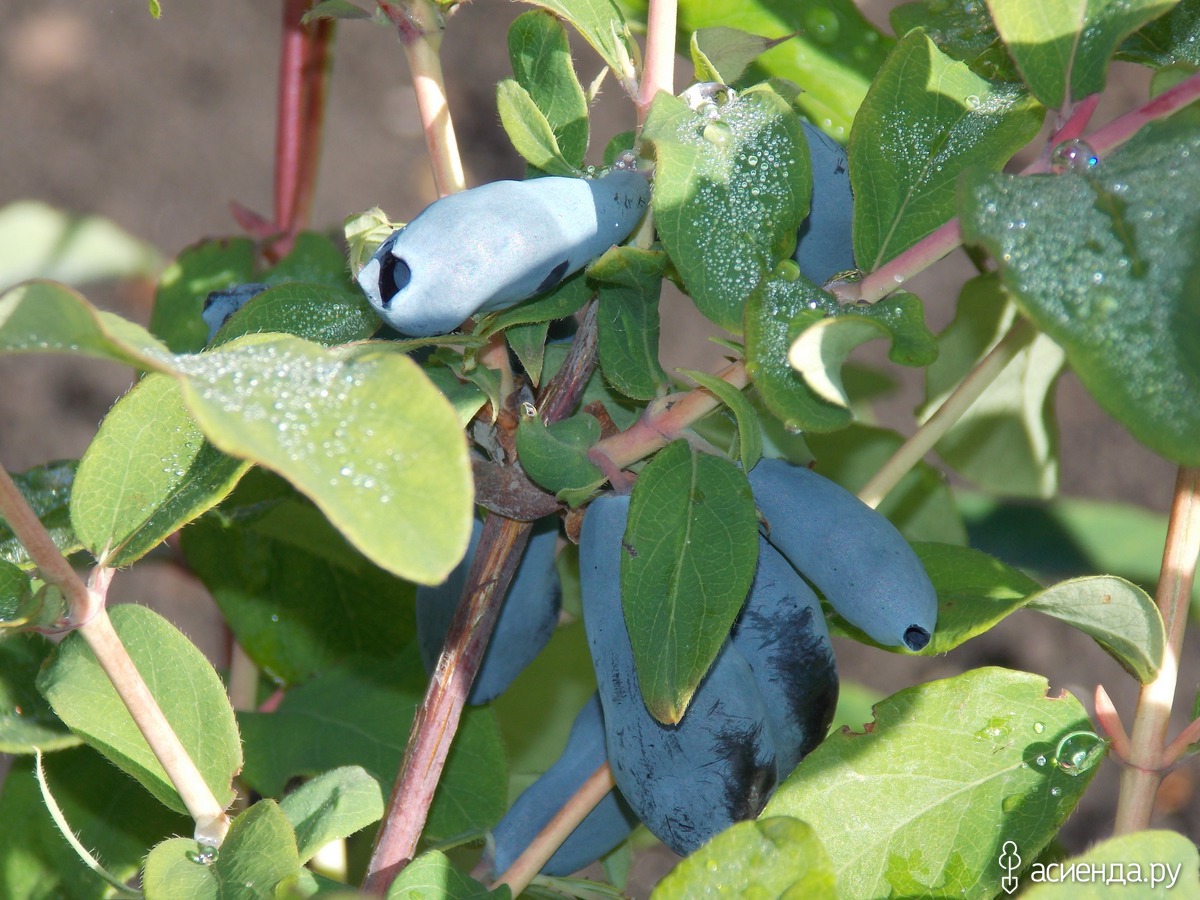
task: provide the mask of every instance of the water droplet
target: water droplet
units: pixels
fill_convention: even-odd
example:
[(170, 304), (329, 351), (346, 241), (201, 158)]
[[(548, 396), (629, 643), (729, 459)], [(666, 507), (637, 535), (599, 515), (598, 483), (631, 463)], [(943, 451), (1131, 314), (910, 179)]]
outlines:
[(1051, 788), (1050, 792), (1051, 796), (1055, 797), (1059, 797), (1062, 793), (1062, 789), (1058, 786)]
[(963, 99), (968, 109), (974, 110), (979, 108), (981, 104), (980, 98), (976, 95), (969, 95)]
[(798, 264), (793, 259), (785, 259), (776, 267), (775, 274), (784, 280), (790, 282), (794, 282), (799, 278), (800, 272)]
[(637, 171), (638, 167), (637, 158), (635, 154), (631, 151), (624, 151), (615, 159), (613, 167), (618, 170), (627, 171)]
[(1098, 735), (1090, 731), (1077, 731), (1065, 736), (1059, 743), (1055, 753), (1058, 768), (1069, 775), (1076, 776), (1093, 768), (1105, 756), (1107, 749), (1107, 742)]
[(1061, 142), (1052, 152), (1050, 163), (1051, 171), (1059, 174), (1070, 171), (1079, 172), (1091, 171), (1098, 163), (1098, 158), (1094, 150), (1087, 142), (1077, 139)]
[(1033, 726), (1034, 732), (1040, 734), (1044, 732), (1045, 728), (1044, 723), (1040, 722), (1035, 722)]
[(1040, 767), (1044, 767), (1047, 762), (1047, 758), (1043, 755), (1039, 755), (1034, 761), (1036, 766)]
[(214, 864), (219, 858), (219, 852), (218, 848), (208, 845), (199, 845), (199, 849), (195, 851), (186, 851), (185, 855), (188, 860), (199, 865), (208, 866)]
[(753, 155), (747, 156), (747, 162), (749, 166), (753, 167), (757, 166), (758, 162), (758, 158)]
[(840, 29), (840, 21), (836, 13), (832, 9), (824, 7), (812, 7), (804, 17), (804, 25), (807, 36), (817, 43), (828, 45), (836, 42)]
[(1019, 794), (1015, 794), (1004, 797), (1001, 804), (1003, 813), (1011, 813), (1019, 808), (1024, 798)]

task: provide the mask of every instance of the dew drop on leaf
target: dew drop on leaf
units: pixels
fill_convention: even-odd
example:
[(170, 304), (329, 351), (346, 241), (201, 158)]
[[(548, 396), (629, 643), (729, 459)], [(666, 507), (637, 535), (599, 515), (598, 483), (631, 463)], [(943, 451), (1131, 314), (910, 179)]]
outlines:
[(1098, 157), (1092, 147), (1085, 141), (1078, 139), (1061, 142), (1052, 152), (1050, 163), (1051, 171), (1060, 174), (1067, 172), (1086, 172), (1092, 170), (1098, 163)]

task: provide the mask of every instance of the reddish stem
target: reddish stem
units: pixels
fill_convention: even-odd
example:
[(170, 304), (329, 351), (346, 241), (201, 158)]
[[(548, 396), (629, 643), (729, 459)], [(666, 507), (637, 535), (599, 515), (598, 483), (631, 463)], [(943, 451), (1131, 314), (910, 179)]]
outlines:
[(283, 0), (282, 37), (276, 131), (274, 225), (280, 237), (271, 249), (271, 256), (287, 255), (296, 234), (308, 223), (319, 160), (326, 94), (329, 48), (333, 32), (333, 22), (324, 18), (307, 25), (301, 24), (301, 19), (311, 6), (311, 0)]

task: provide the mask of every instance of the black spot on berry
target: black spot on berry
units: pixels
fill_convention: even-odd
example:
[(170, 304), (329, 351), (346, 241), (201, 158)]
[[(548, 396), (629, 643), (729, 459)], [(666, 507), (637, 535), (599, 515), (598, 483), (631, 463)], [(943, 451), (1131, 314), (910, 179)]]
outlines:
[(405, 261), (388, 253), (381, 258), (378, 282), (382, 307), (387, 309), (397, 294), (403, 290), (411, 280), (411, 270)]
[(564, 260), (556, 265), (537, 287), (534, 293), (540, 293), (548, 290), (560, 283), (569, 266), (569, 260)]

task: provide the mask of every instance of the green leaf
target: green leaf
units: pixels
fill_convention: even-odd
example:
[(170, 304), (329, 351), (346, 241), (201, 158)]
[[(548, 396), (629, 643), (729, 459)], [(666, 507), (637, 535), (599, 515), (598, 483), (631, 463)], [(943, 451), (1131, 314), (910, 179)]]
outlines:
[(70, 352), (93, 356), (141, 368), (158, 368), (166, 365), (169, 357), (165, 347), (143, 328), (114, 314), (97, 309), (79, 294), (66, 286), (52, 282), (34, 281), (17, 286), (0, 296), (0, 353), (31, 352)]
[(601, 438), (601, 425), (592, 415), (581, 413), (566, 419), (546, 426), (538, 416), (523, 416), (519, 424), (516, 439), (517, 452), (522, 466), (530, 478), (550, 491), (577, 490), (596, 486), (604, 481), (605, 475), (587, 456), (589, 450)]
[[(43, 761), (50, 790), (75, 835), (115, 876), (129, 880), (136, 875), (148, 847), (171, 834), (188, 833), (195, 824), (185, 816), (172, 813), (99, 754), (84, 746), (48, 755)], [(104, 882), (81, 861), (56, 827), (43, 800), (29, 759), (15, 761), (5, 777), (0, 798), (0, 896), (15, 898), (55, 898), (59, 900), (90, 900), (107, 895)]]
[(531, 4), (548, 10), (567, 22), (592, 46), (623, 84), (634, 86), (635, 82), (633, 43), (628, 28), (617, 6), (610, 0), (528, 0)]
[(511, 900), (511, 891), (506, 884), (493, 891), (456, 869), (444, 854), (436, 850), (430, 850), (413, 860), (390, 885), (386, 895), (387, 900), (490, 900)]
[(289, 282), (304, 282), (320, 284), (333, 289), (358, 294), (358, 289), (355, 283), (348, 278), (346, 258), (342, 250), (325, 235), (312, 232), (301, 232), (296, 238), (290, 252), (273, 267), (261, 276), (261, 281), (268, 284), (279, 284)]
[(855, 201), (854, 230), (855, 257), (863, 271), (873, 271), (955, 216), (957, 177), (967, 166), (998, 170), (1039, 132), (1044, 111), (1017, 86), (992, 83), (976, 75), (964, 64), (944, 55), (922, 30), (906, 35), (896, 46), (876, 78), (855, 121), (847, 149)]
[(385, 663), (415, 635), (414, 587), (381, 570), (355, 551), (315, 508), (296, 497), (232, 512), (230, 517), (208, 516), (182, 532), (182, 548), (189, 564), (209, 590), (238, 641), (254, 662), (274, 679), (288, 685), (299, 684), (338, 663), (368, 671)]
[[(767, 803), (764, 816), (790, 815), (811, 824), (832, 860), (840, 897), (958, 895), (990, 898), (1000, 891), (1002, 843), (1014, 840), (1023, 855), (1032, 860), (1053, 838), (1095, 773), (1104, 742), (1090, 731), (1086, 712), (1071, 694), (1048, 699), (1045, 678), (992, 667), (900, 691), (875, 706), (875, 724), (865, 733), (841, 732), (830, 736), (810, 754)], [(868, 816), (870, 828), (846, 827)]]
[[(272, 714), (240, 713), (239, 718), (248, 755), (242, 777), (245, 783), (266, 796), (281, 796), (289, 780), (297, 776), (311, 776), (339, 766), (360, 765), (389, 793), (403, 754), (413, 717), (424, 691), (424, 675), (414, 648), (398, 652), (399, 662), (368, 674), (340, 671), (327, 672), (287, 693), (277, 710)], [(506, 808), (507, 766), (496, 717), (490, 709), (482, 708), (466, 711), (448, 758), (423, 836), (435, 840), (481, 831), (497, 823)]]
[(1195, 291), (1200, 265), (1200, 129), (1186, 117), (1151, 123), (1092, 171), (1037, 176), (967, 175), (963, 193), (963, 229), (965, 240), (984, 246), (1000, 265), (1001, 277), (1024, 314), (1065, 349), (1068, 361), (1097, 402), (1154, 451), (1189, 466), (1200, 462), (1200, 346), (1195, 346), (1200, 297)]
[(116, 568), (131, 564), (226, 496), (250, 465), (225, 455), (209, 444), (184, 407), (179, 383), (171, 377), (153, 374), (141, 380), (113, 406), (79, 464), (71, 504), (72, 524), (82, 543), (100, 563)]
[(300, 866), (295, 836), (286, 816), (277, 804), (270, 800), (260, 800), (233, 820), (228, 834), (214, 860), (208, 865), (195, 861), (204, 848), (192, 840), (177, 837), (154, 846), (147, 858), (143, 875), (143, 888), (148, 900), (258, 900), (275, 896), (274, 889), (282, 880), (296, 873)]
[(47, 702), (36, 690), (35, 681), (42, 664), (56, 646), (40, 635), (24, 634), (0, 639), (0, 752), (12, 754), (30, 753), (36, 750), (46, 753), (76, 746), (81, 742), (55, 714)]
[(138, 240), (109, 220), (101, 217), (67, 213), (38, 201), (23, 200), (0, 207), (0, 291), (28, 279), (41, 278), (76, 284), (113, 278), (148, 275), (161, 266), (160, 254), (150, 245)]
[(278, 332), (292, 334), (329, 347), (367, 339), (379, 329), (379, 319), (361, 292), (312, 282), (286, 282), (265, 290), (231, 316), (214, 337), (213, 346), (224, 344), (241, 335), (263, 332)]
[(586, 275), (590, 282), (600, 284), (597, 317), (599, 363), (609, 383), (622, 393), (634, 399), (650, 400), (659, 394), (668, 379), (659, 362), (659, 300), (666, 257), (662, 253), (630, 247), (613, 247), (592, 264)]
[(185, 403), (213, 444), (228, 454), (248, 459), (280, 473), (317, 504), (335, 526), (371, 560), (396, 575), (421, 583), (438, 583), (463, 556), (469, 534), (473, 491), (465, 443), (455, 412), (412, 360), (377, 343), (330, 352), (294, 337), (244, 338), (217, 351), (176, 360), (186, 377), (183, 386)]
[(722, 26), (697, 29), (691, 36), (690, 50), (697, 82), (721, 82), (731, 84), (739, 80), (756, 58), (773, 47), (792, 39), (792, 35), (774, 39), (770, 39), (733, 28)]
[(733, 4), (719, 0), (682, 0), (679, 11), (681, 37), (703, 28), (730, 26), (757, 35), (788, 39), (758, 57), (748, 77), (780, 77), (804, 88), (798, 102), (808, 117), (837, 139), (844, 139), (872, 80), (892, 42), (866, 20), (850, 0), (827, 0), (818, 5), (800, 4), (790, 0), (754, 0)]
[(435, 365), (422, 369), (422, 371), (442, 394), (455, 410), (460, 427), (465, 428), (484, 405), (486, 398), (482, 391), (474, 384), (459, 380), (450, 369)]
[(721, 647), (748, 592), (757, 562), (757, 515), (745, 474), (727, 460), (695, 451), (684, 441), (676, 441), (659, 452), (639, 475), (632, 495), (628, 525), (622, 542), (630, 551), (622, 555), (621, 574), (622, 600), (643, 700), (651, 714), (664, 723), (678, 723)]
[(716, 118), (705, 116), (678, 98), (661, 94), (653, 100), (642, 134), (655, 145), (656, 165), (653, 211), (660, 238), (687, 291), (702, 314), (721, 327), (740, 332), (746, 300), (761, 278), (793, 250), (797, 229), (807, 215), (812, 182), (807, 145), (799, 117), (787, 102), (767, 86), (758, 86), (714, 107)]
[(505, 79), (497, 84), (497, 104), (502, 124), (516, 150), (529, 164), (546, 173), (570, 177), (580, 175), (579, 170), (564, 158), (551, 125), (526, 89), (515, 80)]
[(1063, 621), (1090, 636), (1128, 671), (1145, 685), (1153, 680), (1162, 665), (1165, 641), (1164, 625), (1156, 604), (1141, 588), (1117, 576), (1097, 575), (1065, 581), (1032, 595), (1027, 602), (1028, 607)]
[[(936, 341), (924, 324), (922, 304), (915, 295), (898, 292), (871, 306), (841, 304), (785, 265), (762, 281), (751, 296), (746, 311), (746, 368), (767, 409), (790, 429), (824, 433), (846, 427), (853, 419), (840, 372), (846, 355), (858, 343), (876, 337), (890, 337), (893, 343), (888, 355), (892, 361), (905, 365), (928, 365), (936, 356)], [(803, 368), (803, 375), (796, 367), (796, 360)]]
[(934, 41), (942, 52), (964, 63), (981, 77), (994, 81), (1011, 82), (1021, 81), (1021, 77), (998, 34), (985, 4), (972, 0), (919, 0), (899, 5), (891, 10), (889, 18), (896, 35), (905, 35), (915, 28), (923, 28)]
[[(231, 781), (242, 768), (241, 744), (231, 708), (218, 675), (196, 646), (158, 614), (138, 605), (120, 605), (110, 610), (112, 625), (165, 716), (218, 801), (229, 802), (233, 796)], [(168, 808), (185, 813), (185, 806), (82, 636), (74, 631), (60, 644), (56, 655), (40, 674), (36, 684), (60, 718), (80, 737), (135, 779)]]
[(1156, 68), (1160, 68), (1180, 64), (1192, 67), (1200, 66), (1200, 7), (1193, 2), (1180, 2), (1164, 15), (1132, 34), (1121, 46), (1116, 59), (1127, 60)]
[(0, 560), (0, 633), (5, 629), (20, 628), (29, 624), (31, 619), (37, 619), (42, 605), (35, 597), (33, 582), (35, 577), (9, 562)]
[[(1108, 900), (1130, 895), (1129, 885), (1150, 883), (1152, 874), (1161, 878), (1155, 892), (1149, 887), (1133, 888), (1143, 896), (1167, 897), (1173, 894), (1169, 889), (1177, 885), (1184, 895), (1195, 892), (1195, 885), (1200, 875), (1200, 854), (1192, 841), (1177, 832), (1162, 830), (1145, 830), (1109, 839), (1094, 845), (1081, 855), (1058, 863), (1059, 869), (1046, 868), (1046, 874), (1052, 878), (1072, 866), (1089, 873), (1106, 868), (1115, 875), (1112, 881), (1106, 882), (1096, 879), (1088, 883), (1073, 879), (1035, 884), (1022, 892), (1021, 897), (1030, 900)], [(1118, 882), (1114, 878), (1117, 871), (1124, 873), (1126, 882)], [(1027, 869), (1021, 880), (1028, 882), (1030, 873)]]
[(588, 110), (587, 101), (576, 74), (566, 31), (558, 18), (543, 11), (532, 11), (519, 16), (508, 30), (508, 50), (516, 81), (526, 90), (552, 129), (557, 146), (567, 164), (576, 168), (582, 166), (589, 141)]
[(207, 342), (208, 327), (201, 316), (205, 299), (211, 292), (254, 280), (255, 245), (251, 240), (244, 238), (230, 238), (202, 242), (186, 249), (169, 265), (160, 278), (149, 328), (175, 352), (194, 352), (203, 349)]
[(744, 392), (726, 381), (711, 374), (699, 370), (679, 369), (680, 373), (694, 380), (702, 387), (710, 392), (729, 408), (736, 420), (738, 439), (738, 458), (744, 471), (749, 471), (762, 456), (762, 438), (760, 421), (756, 412)]
[[(1035, 334), (935, 446), (940, 456), (958, 472), (992, 493), (1047, 498), (1057, 492), (1059, 464), (1057, 423), (1054, 412), (1054, 389), (1066, 359), (1060, 347), (1045, 335)], [(919, 421), (925, 422), (987, 353), (1012, 329), (1018, 314), (994, 274), (969, 280), (960, 294), (955, 320), (939, 335), (939, 357), (926, 372), (926, 403), (918, 412)]]
[(720, 833), (677, 865), (653, 890), (651, 900), (680, 900), (705, 895), (780, 897), (785, 896), (836, 897), (833, 867), (813, 829), (806, 823), (782, 815), (738, 823)]
[[(933, 541), (961, 545), (967, 543), (966, 531), (950, 490), (941, 473), (924, 461), (912, 468), (879, 505), (876, 510), (890, 520), (909, 541)], [(814, 470), (853, 492), (862, 488), (903, 443), (903, 438), (892, 430), (857, 424), (830, 434), (805, 434), (805, 440), (815, 458)]]
[(995, 25), (1031, 90), (1048, 107), (1057, 108), (1099, 92), (1104, 89), (1109, 61), (1118, 46), (1132, 32), (1161, 15), (1174, 5), (1174, 0), (1065, 0), (1052, 4), (1031, 4), (1018, 0), (988, 0), (988, 7)]
[(290, 792), (280, 803), (280, 808), (287, 817), (295, 833), (300, 862), (307, 863), (324, 845), (355, 833), (381, 818), (384, 812), (384, 803), (379, 783), (359, 767), (350, 766), (336, 769), (323, 773)]
[(549, 330), (549, 322), (513, 326), (505, 330), (505, 338), (512, 350), (516, 355), (534, 387), (540, 386), (544, 359), (545, 346)]
[(476, 332), (477, 337), (485, 338), (503, 329), (522, 324), (547, 322), (572, 315), (586, 304), (594, 292), (582, 271), (567, 278), (548, 293), (533, 300), (489, 316), (482, 321)]
[[(64, 554), (69, 554), (83, 547), (71, 527), (69, 505), (77, 464), (73, 459), (47, 463), (10, 477), (49, 534), (55, 546)], [(33, 563), (25, 549), (17, 539), (5, 521), (0, 516), (0, 559), (23, 568), (31, 568)]]

